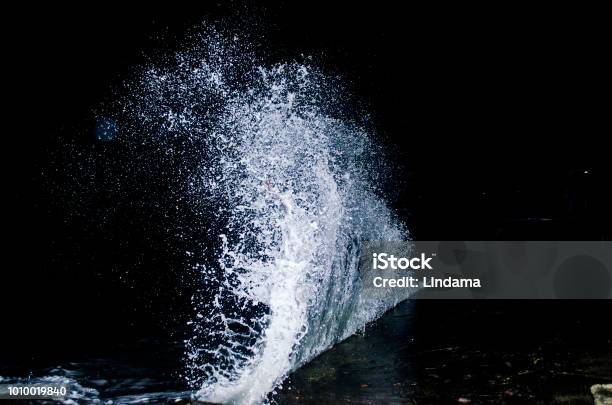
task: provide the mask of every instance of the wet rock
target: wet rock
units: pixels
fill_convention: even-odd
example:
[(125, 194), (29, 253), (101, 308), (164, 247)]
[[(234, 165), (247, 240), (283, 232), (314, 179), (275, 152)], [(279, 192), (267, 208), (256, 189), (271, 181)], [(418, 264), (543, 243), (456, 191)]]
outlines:
[(598, 384), (591, 386), (591, 392), (593, 396), (595, 401), (595, 405), (612, 405), (612, 384)]

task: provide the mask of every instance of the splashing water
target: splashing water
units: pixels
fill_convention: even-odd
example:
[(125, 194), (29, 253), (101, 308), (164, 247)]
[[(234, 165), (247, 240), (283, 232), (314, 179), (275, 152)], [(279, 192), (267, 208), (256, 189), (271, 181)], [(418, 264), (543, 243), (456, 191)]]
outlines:
[(382, 152), (368, 133), (345, 116), (341, 86), (311, 66), (295, 63), (265, 66), (234, 40), (226, 41), (221, 35), (206, 33), (202, 42), (177, 56), (176, 62), (146, 69), (124, 108), (132, 126), (146, 129), (148, 138), (141, 142), (154, 142), (169, 149), (179, 148), (186, 165), (189, 199), (210, 222), (204, 258), (198, 265), (202, 292), (194, 297), (193, 337), (188, 343), (188, 380), (197, 390), (198, 400), (227, 403), (265, 403), (269, 393), (280, 385), (289, 372), (355, 332), (406, 297), (405, 292), (375, 300), (362, 295), (358, 266), (360, 243), (367, 240), (404, 240), (409, 236), (378, 195), (377, 184), (385, 175)]

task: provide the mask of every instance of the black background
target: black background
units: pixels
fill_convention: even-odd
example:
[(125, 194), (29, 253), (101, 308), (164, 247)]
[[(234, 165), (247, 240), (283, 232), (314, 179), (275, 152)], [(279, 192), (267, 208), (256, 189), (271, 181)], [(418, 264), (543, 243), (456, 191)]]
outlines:
[(186, 319), (189, 293), (182, 283), (183, 251), (179, 241), (168, 236), (155, 220), (163, 214), (120, 206), (116, 218), (101, 231), (86, 220), (70, 216), (71, 203), (58, 200), (48, 184), (55, 182), (56, 153), (64, 142), (73, 141), (85, 148), (97, 146), (91, 132), (96, 108), (136, 66), (156, 54), (171, 54), (188, 31), (205, 19), (252, 32), (255, 40), (264, 44), (271, 61), (315, 55), (329, 72), (342, 75), (355, 95), (366, 105), (378, 134), (389, 144), (397, 170), (396, 189), (391, 201), (418, 240), (520, 239), (581, 240), (609, 239), (611, 233), (608, 161), (610, 70), (605, 26), (598, 10), (512, 8), (502, 9), (409, 9), (379, 4), (288, 2), (259, 4), (231, 2), (165, 6), (44, 6), (12, 12), (5, 30), (5, 98), (4, 137), (5, 255), (1, 285), (3, 322), (1, 354), (19, 360), (52, 357), (65, 352), (98, 352), (116, 343), (148, 335), (178, 334)]

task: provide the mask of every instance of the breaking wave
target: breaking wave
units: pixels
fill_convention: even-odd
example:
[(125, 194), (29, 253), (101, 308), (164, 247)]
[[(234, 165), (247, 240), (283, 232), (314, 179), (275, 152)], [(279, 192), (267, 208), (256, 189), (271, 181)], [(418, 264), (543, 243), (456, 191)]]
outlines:
[(406, 297), (401, 290), (394, 296), (374, 299), (365, 297), (357, 271), (361, 242), (368, 240), (406, 240), (409, 234), (385, 204), (381, 185), (388, 174), (382, 149), (350, 110), (348, 99), (339, 80), (327, 77), (311, 63), (265, 64), (240, 40), (208, 31), (171, 61), (144, 69), (123, 105), (123, 119), (148, 136), (138, 142), (163, 146), (185, 161), (186, 197), (208, 224), (199, 260), (195, 264), (199, 293), (192, 298), (195, 312), (191, 326), (194, 332), (187, 345), (188, 379), (202, 401), (253, 404), (267, 401), (288, 373), (355, 332)]

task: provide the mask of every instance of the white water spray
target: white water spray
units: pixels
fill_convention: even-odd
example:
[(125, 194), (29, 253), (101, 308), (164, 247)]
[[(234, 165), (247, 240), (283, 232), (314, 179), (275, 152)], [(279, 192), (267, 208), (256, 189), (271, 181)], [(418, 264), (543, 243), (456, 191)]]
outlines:
[(385, 173), (376, 160), (385, 160), (369, 134), (336, 108), (343, 97), (341, 88), (311, 67), (296, 63), (265, 66), (236, 51), (236, 46), (209, 36), (203, 44), (179, 55), (174, 66), (146, 70), (135, 103), (128, 109), (140, 125), (149, 126), (157, 140), (167, 144), (180, 137), (202, 150), (190, 171), (189, 194), (202, 213), (215, 219), (209, 235), (215, 246), (205, 246), (208, 260), (200, 265), (203, 294), (194, 300), (197, 314), (193, 322), (193, 338), (187, 344), (191, 383), (198, 386), (196, 398), (211, 402), (252, 404), (266, 401), (267, 395), (280, 385), (289, 372), (358, 330), (406, 297), (404, 291), (382, 299), (365, 299), (358, 274), (359, 248), (364, 240), (403, 240), (408, 237), (406, 229), (397, 221), (377, 192), (376, 183)]

